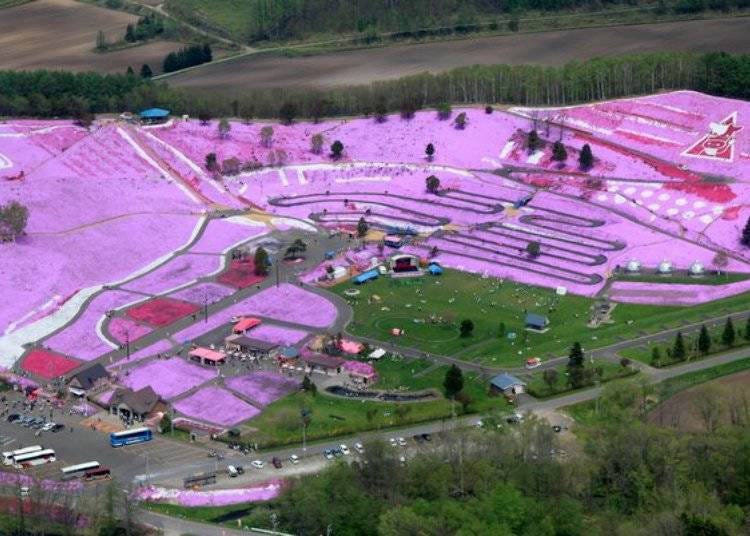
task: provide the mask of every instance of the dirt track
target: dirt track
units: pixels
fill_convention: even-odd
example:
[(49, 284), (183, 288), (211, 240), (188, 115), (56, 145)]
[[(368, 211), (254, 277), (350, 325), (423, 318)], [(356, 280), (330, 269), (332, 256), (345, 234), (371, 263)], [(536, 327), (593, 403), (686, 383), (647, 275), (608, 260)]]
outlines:
[(729, 19), (590, 29), (461, 40), (360, 50), (296, 58), (272, 56), (249, 56), (233, 61), (204, 67), (194, 71), (168, 78), (169, 84), (215, 90), (239, 91), (243, 89), (291, 86), (328, 86), (366, 83), (428, 71), (435, 72), (470, 64), (524, 63), (559, 64), (575, 59), (580, 60), (596, 56), (651, 51), (723, 51), (750, 53), (750, 18)]
[(160, 71), (164, 55), (180, 47), (178, 43), (160, 41), (137, 47), (109, 53), (94, 53), (97, 31), (102, 30), (111, 42), (123, 35), (127, 24), (137, 21), (136, 16), (77, 2), (73, 0), (37, 0), (27, 4), (2, 10), (0, 17), (0, 69), (36, 69), (41, 68), (77, 70), (94, 70), (102, 72), (123, 72), (130, 65), (137, 71), (143, 63), (148, 63), (155, 72)]

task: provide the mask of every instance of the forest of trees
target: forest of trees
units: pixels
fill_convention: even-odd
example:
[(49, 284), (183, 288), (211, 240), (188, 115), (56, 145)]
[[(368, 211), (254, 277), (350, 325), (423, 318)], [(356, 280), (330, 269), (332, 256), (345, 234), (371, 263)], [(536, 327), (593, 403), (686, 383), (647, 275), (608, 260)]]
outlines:
[(654, 53), (595, 59), (583, 62), (572, 62), (561, 67), (500, 65), (463, 67), (439, 74), (424, 74), (366, 85), (315, 90), (307, 88), (252, 90), (240, 92), (234, 97), (218, 94), (192, 93), (188, 90), (177, 89), (133, 75), (109, 75), (39, 71), (31, 72), (0, 71), (0, 115), (49, 117), (72, 116), (82, 108), (95, 113), (133, 111), (152, 106), (164, 107), (176, 113), (217, 117), (239, 115), (245, 118), (278, 118), (281, 110), (293, 106), (297, 117), (308, 119), (341, 115), (364, 115), (380, 117), (385, 112), (400, 112), (407, 117), (420, 108), (439, 106), (443, 103), (468, 104), (504, 103), (526, 105), (557, 105), (651, 93), (668, 89), (692, 89), (716, 95), (748, 99), (750, 95), (750, 55), (678, 53)]
[[(651, 422), (646, 413), (655, 388), (638, 382), (608, 383), (595, 411), (593, 403), (586, 418), (578, 420), (577, 441), (563, 445), (549, 424), (531, 417), (516, 425), (494, 426), (504, 418), (483, 418), (484, 430), (449, 434), (403, 464), (399, 460), (400, 452), (383, 443), (365, 444), (364, 464), (337, 464), (320, 474), (303, 477), (274, 503), (256, 506), (247, 522), (256, 527), (276, 527), (284, 532), (303, 535), (346, 534), (392, 536), (424, 535), (571, 536), (730, 536), (747, 534), (750, 519), (745, 515), (750, 504), (750, 444), (748, 404), (750, 397), (737, 384), (735, 392), (722, 393), (711, 385), (701, 386), (693, 397), (700, 413), (701, 431), (685, 432)], [(722, 400), (734, 400), (724, 408)]]
[(632, 7), (638, 5), (649, 5), (661, 11), (671, 10), (676, 13), (694, 13), (708, 9), (721, 10), (733, 7), (750, 7), (748, 0), (672, 0), (659, 2), (655, 0), (247, 0), (240, 2), (235, 0), (167, 0), (167, 10), (190, 22), (248, 42), (299, 39), (315, 34), (340, 33), (358, 33), (368, 40), (377, 40), (380, 33), (395, 33), (394, 37), (420, 37), (477, 31), (481, 29), (497, 30), (500, 19), (513, 20), (530, 11), (542, 11), (557, 12), (570, 9), (599, 10), (608, 6)]

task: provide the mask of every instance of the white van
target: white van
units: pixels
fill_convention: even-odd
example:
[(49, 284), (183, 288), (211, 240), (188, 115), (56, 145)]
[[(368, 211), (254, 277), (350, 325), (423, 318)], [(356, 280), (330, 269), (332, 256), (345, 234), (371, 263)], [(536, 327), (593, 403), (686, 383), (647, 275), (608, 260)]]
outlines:
[(232, 465), (228, 465), (227, 468), (227, 474), (232, 478), (236, 477), (240, 474), (239, 473), (236, 467)]

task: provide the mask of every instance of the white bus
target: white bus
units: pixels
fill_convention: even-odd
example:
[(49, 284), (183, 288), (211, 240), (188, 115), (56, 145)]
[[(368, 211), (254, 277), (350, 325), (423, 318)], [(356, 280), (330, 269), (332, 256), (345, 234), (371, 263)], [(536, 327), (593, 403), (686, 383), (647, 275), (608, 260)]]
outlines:
[(13, 465), (15, 456), (18, 456), (43, 450), (42, 446), (37, 445), (28, 447), (9, 452), (2, 452), (4, 465)]
[(86, 472), (93, 469), (97, 469), (100, 467), (100, 463), (96, 461), (88, 462), (66, 467), (61, 469), (62, 475), (62, 480), (70, 480), (82, 477)]
[(40, 465), (47, 463), (51, 463), (56, 462), (55, 451), (51, 449), (46, 449), (34, 452), (17, 456), (14, 457), (14, 464), (16, 468), (25, 468)]

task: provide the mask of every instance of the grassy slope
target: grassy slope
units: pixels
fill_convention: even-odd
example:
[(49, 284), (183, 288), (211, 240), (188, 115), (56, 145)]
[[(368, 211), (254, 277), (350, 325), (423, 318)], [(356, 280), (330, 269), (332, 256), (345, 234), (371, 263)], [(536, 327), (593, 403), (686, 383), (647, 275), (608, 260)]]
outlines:
[[(501, 284), (497, 280), (451, 270), (447, 270), (440, 278), (426, 277), (422, 285), (394, 286), (390, 278), (383, 277), (359, 287), (360, 296), (348, 299), (355, 309), (355, 317), (348, 329), (353, 334), (393, 342), (399, 345), (462, 358), (497, 366), (522, 366), (526, 358), (533, 356), (563, 355), (576, 340), (588, 350), (638, 336), (641, 332), (648, 333), (679, 326), (684, 322), (696, 322), (705, 317), (748, 308), (748, 295), (742, 295), (692, 307), (669, 307), (633, 304), (618, 304), (613, 313), (614, 324), (591, 329), (586, 326), (593, 299), (570, 295), (559, 298), (549, 289), (526, 286), (507, 281)], [(524, 310), (542, 313), (550, 317), (551, 329), (545, 334), (529, 333), (523, 330)], [(473, 334), (470, 338), (459, 338), (457, 326), (466, 317), (476, 324)], [(427, 319), (431, 314), (453, 321), (448, 325), (414, 323), (414, 319)], [(517, 332), (518, 336), (514, 342), (498, 335), (500, 323), (504, 323), (507, 331)], [(407, 335), (395, 338), (390, 335), (390, 330), (395, 327), (404, 329)], [(333, 289), (341, 294), (353, 285), (345, 283)], [(549, 310), (551, 304), (557, 304), (553, 312)], [(524, 337), (528, 337), (526, 344), (522, 344)], [(372, 300), (376, 294), (381, 300)]]

